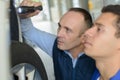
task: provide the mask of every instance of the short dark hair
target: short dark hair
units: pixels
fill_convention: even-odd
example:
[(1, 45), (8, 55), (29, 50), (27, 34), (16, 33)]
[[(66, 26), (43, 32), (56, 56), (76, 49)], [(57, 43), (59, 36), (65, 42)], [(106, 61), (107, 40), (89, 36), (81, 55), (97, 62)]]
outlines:
[(73, 11), (78, 12), (83, 14), (84, 18), (88, 28), (92, 27), (93, 22), (92, 24), (92, 18), (89, 12), (86, 10), (82, 8), (70, 8), (69, 11)]
[(103, 6), (102, 13), (104, 13), (109, 12), (114, 14), (118, 16), (115, 23), (116, 29), (117, 30), (115, 34), (116, 37), (119, 38), (120, 38), (120, 5), (108, 5), (104, 7)]

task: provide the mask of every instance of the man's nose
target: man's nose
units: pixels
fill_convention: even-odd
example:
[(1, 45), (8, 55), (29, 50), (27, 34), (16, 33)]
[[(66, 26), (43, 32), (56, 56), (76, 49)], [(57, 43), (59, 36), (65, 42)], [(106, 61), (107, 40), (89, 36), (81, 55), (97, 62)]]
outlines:
[(92, 36), (91, 31), (91, 29), (89, 29), (86, 31), (85, 32), (83, 35), (83, 40), (82, 41), (84, 42), (89, 38)]
[(84, 36), (83, 34), (84, 38), (89, 38), (87, 37), (93, 36), (93, 35), (95, 31), (95, 29), (93, 27), (85, 31)]
[(84, 42), (88, 37), (88, 35), (84, 33), (83, 36), (82, 42), (83, 41)]
[(63, 36), (64, 32), (62, 29), (60, 29), (57, 34), (58, 38), (59, 37)]

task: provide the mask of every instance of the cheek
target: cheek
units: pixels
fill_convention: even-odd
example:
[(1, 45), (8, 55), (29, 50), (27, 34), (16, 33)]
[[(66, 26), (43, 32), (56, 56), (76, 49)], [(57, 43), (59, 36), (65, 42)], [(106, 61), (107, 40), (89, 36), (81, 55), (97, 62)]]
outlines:
[(107, 41), (103, 41), (102, 37), (101, 39), (100, 36), (95, 36), (97, 37), (94, 37), (91, 43), (93, 44), (91, 45), (90, 45), (85, 48), (85, 52), (90, 56), (100, 56), (101, 52), (102, 52), (106, 45), (105, 46), (106, 42)]
[(66, 43), (68, 46), (72, 46), (72, 47), (80, 44), (81, 42), (80, 38), (76, 37), (71, 37), (70, 39), (69, 37), (67, 41), (66, 39)]
[(80, 47), (82, 44), (82, 40), (79, 38), (75, 38), (72, 42), (71, 46), (76, 47)]
[(93, 51), (96, 51), (93, 53), (97, 54), (96, 53), (99, 55), (104, 55), (104, 56), (113, 52), (114, 52), (115, 48), (116, 50), (116, 45), (115, 40), (112, 39), (114, 38), (105, 38), (100, 40), (99, 40), (95, 42), (95, 45), (93, 45), (94, 49), (93, 47)]

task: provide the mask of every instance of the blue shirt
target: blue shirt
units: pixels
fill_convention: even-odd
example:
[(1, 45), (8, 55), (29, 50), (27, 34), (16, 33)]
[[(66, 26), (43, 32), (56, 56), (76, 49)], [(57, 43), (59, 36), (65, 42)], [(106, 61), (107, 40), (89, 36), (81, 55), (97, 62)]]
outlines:
[[(111, 80), (120, 80), (120, 69), (114, 76), (109, 79)], [(96, 69), (93, 76), (92, 80), (97, 80), (100, 76), (100, 74), (98, 70)]]
[[(30, 43), (31, 44), (32, 42), (32, 45), (37, 45), (39, 47), (49, 55), (52, 56), (53, 52), (52, 52), (55, 39), (56, 39), (56, 35), (51, 34), (44, 31), (39, 30), (34, 27), (30, 19), (24, 19), (22, 20), (21, 21), (21, 30), (24, 37), (26, 41)], [(73, 67), (75, 67), (77, 60), (81, 55), (83, 55), (84, 52), (80, 53), (79, 54), (78, 58), (74, 59), (71, 54), (67, 51), (64, 52), (69, 55), (71, 58), (73, 63)]]

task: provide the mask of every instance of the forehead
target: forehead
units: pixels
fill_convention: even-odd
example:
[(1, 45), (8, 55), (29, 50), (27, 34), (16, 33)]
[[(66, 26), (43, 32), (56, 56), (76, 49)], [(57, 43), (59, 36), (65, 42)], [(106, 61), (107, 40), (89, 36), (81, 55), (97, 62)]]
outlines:
[(78, 26), (83, 26), (81, 25), (85, 24), (84, 17), (82, 13), (71, 11), (68, 12), (64, 15), (63, 16), (60, 20), (61, 21), (59, 23), (63, 26), (75, 26), (73, 27)]
[(100, 28), (108, 34), (113, 35), (114, 35), (116, 31), (116, 23), (117, 15), (110, 13), (102, 13), (95, 22), (94, 24), (98, 26), (96, 27), (102, 27)]
[(102, 23), (104, 25), (114, 25), (117, 18), (118, 17), (114, 14), (109, 12), (105, 13), (103, 13), (96, 19), (95, 23)]
[(70, 11), (66, 13), (66, 15), (65, 13), (61, 19), (62, 20), (69, 20), (67, 19), (71, 20), (75, 20), (78, 21), (76, 19), (80, 20), (84, 20), (84, 17), (82, 13), (73, 11)]

